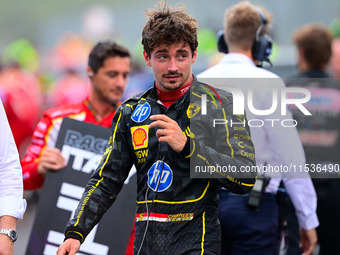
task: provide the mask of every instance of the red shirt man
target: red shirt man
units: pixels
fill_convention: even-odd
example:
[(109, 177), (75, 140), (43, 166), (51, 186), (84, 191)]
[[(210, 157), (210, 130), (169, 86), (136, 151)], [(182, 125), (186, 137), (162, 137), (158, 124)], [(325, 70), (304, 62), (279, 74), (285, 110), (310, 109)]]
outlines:
[(131, 63), (129, 51), (123, 47), (111, 41), (104, 41), (96, 44), (89, 55), (87, 73), (90, 79), (91, 85), (89, 97), (77, 104), (64, 106), (45, 111), (43, 119), (38, 124), (33, 135), (31, 143), (24, 158), (21, 162), (23, 170), (24, 189), (29, 190), (37, 189), (42, 187), (47, 171), (56, 171), (61, 169), (66, 166), (66, 162), (59, 149), (55, 148), (54, 149), (63, 118), (67, 117), (96, 124), (110, 128), (111, 124), (112, 118), (120, 102), (121, 97), (127, 84)]

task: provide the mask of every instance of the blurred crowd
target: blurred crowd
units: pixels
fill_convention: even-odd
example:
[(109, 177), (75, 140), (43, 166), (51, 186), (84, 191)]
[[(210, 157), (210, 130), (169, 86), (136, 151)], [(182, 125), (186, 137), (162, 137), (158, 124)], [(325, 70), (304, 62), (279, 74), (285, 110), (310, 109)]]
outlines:
[[(43, 111), (53, 107), (80, 102), (88, 95), (89, 86), (89, 82), (85, 72), (87, 64), (87, 58), (93, 43), (76, 34), (68, 34), (62, 36), (53, 49), (47, 55), (42, 55), (34, 45), (29, 41), (25, 39), (18, 39), (7, 46), (2, 53), (0, 69), (0, 97), (4, 105), (21, 159), (24, 155), (34, 130), (39, 120), (41, 119)], [(127, 90), (125, 92), (123, 100), (133, 95), (141, 92), (153, 85), (153, 79), (151, 74), (144, 72), (139, 63), (135, 62)]]
[[(1, 54), (0, 71), (0, 97), (3, 102), (21, 159), (24, 154), (36, 125), (41, 118), (44, 110), (54, 107), (79, 102), (88, 95), (89, 82), (85, 72), (87, 64), (87, 57), (93, 43), (78, 34), (67, 33), (62, 35), (52, 50), (44, 55), (29, 41), (25, 39), (19, 39), (9, 44)], [(140, 60), (136, 58), (132, 67), (132, 71), (127, 88), (122, 99), (124, 100), (143, 91), (152, 85), (153, 77)], [(217, 63), (223, 54), (217, 53), (217, 45), (212, 45), (215, 34), (210, 30), (202, 30), (198, 33), (200, 45), (199, 54), (204, 55), (205, 68)], [(329, 73), (335, 78), (340, 78), (340, 22), (337, 17), (329, 26), (334, 37), (331, 60), (329, 66)]]

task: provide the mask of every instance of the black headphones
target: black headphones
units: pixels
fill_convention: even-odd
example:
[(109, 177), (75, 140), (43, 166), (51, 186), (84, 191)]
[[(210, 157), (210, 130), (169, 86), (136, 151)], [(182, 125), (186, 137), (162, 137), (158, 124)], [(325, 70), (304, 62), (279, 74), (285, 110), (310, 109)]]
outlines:
[[(260, 34), (264, 27), (268, 22), (264, 15), (260, 9), (256, 9), (260, 16), (261, 20), (261, 24), (258, 28), (256, 32), (256, 36), (252, 47), (252, 55), (255, 60), (258, 60), (262, 62), (264, 61), (270, 63), (269, 56), (271, 54), (272, 46), (272, 41), (270, 37), (266, 34)], [(218, 32), (217, 37), (218, 51), (222, 53), (227, 53), (229, 52), (228, 47), (225, 41), (224, 36), (224, 31), (222, 30)]]

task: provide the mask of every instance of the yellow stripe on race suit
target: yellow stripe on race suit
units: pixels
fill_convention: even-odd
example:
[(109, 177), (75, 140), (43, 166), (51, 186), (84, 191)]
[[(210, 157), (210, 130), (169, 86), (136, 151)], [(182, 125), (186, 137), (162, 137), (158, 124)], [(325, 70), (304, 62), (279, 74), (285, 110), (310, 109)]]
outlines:
[[(215, 105), (216, 109), (217, 107), (217, 103), (212, 100), (207, 99), (207, 100), (205, 101), (210, 102), (214, 105)], [(192, 93), (192, 94), (199, 98), (202, 98), (202, 96), (197, 94), (193, 92)]]
[(253, 184), (241, 183), (243, 186), (253, 187), (255, 185)]
[(81, 241), (82, 244), (84, 242), (84, 238), (82, 234), (78, 232), (74, 231), (68, 231), (68, 232), (67, 231), (65, 235), (66, 235), (67, 237), (68, 233), (73, 233), (72, 232), (77, 234), (80, 235), (82, 240)]
[[(238, 180), (238, 179), (232, 177), (231, 178), (228, 174), (227, 179), (235, 183), (239, 183), (241, 185), (249, 187), (253, 187), (255, 185), (253, 184), (244, 183), (239, 181)], [(201, 155), (199, 153), (197, 156), (203, 160), (203, 161), (210, 166), (212, 165)]]
[[(227, 139), (227, 144), (228, 144), (231, 150), (231, 157), (234, 158), (234, 150), (230, 143), (229, 138), (229, 130), (227, 124), (227, 123), (225, 124), (227, 136), (226, 141)], [(224, 108), (222, 108), (223, 115), (225, 120), (227, 120), (226, 114)]]
[(88, 192), (86, 197), (84, 198), (81, 211), (79, 212), (77, 216), (77, 220), (75, 224), (74, 225), (75, 227), (79, 223), (79, 219), (81, 216), (83, 212), (83, 208), (84, 208), (93, 192), (98, 186), (103, 179), (102, 174), (103, 169), (107, 162), (114, 147), (114, 141), (115, 137), (119, 122), (121, 118), (121, 111), (120, 113), (112, 136), (112, 140), (113, 142), (111, 151), (107, 154), (105, 161), (102, 166), (99, 172), (99, 176), (102, 178), (96, 183), (96, 185), (91, 187), (93, 188), (89, 191)]
[(108, 154), (105, 160), (105, 161), (102, 166), (99, 173), (99, 176), (102, 177), (97, 183), (95, 186), (96, 188), (103, 179), (102, 175), (102, 171), (108, 160), (111, 153), (114, 148), (115, 135), (116, 135), (117, 130), (119, 122), (121, 118), (121, 111), (120, 113), (115, 127), (114, 132), (112, 136), (112, 148), (110, 152)]
[(134, 110), (133, 105), (129, 104), (124, 105), (127, 107), (130, 107), (133, 111), (133, 108)]
[(202, 251), (201, 250), (201, 255), (205, 254), (204, 253), (204, 246), (205, 230), (205, 216), (206, 212), (203, 212), (202, 221), (203, 228), (202, 235), (201, 249)]
[[(193, 141), (193, 148), (191, 153), (187, 156), (184, 157), (186, 158), (190, 158), (193, 154), (195, 150), (195, 140), (191, 140)], [(190, 139), (189, 137), (188, 139)]]
[(153, 200), (143, 201), (136, 201), (138, 205), (139, 204), (150, 203), (154, 202), (168, 204), (180, 204), (196, 202), (202, 199), (205, 195), (209, 186), (210, 186), (210, 181), (209, 181), (202, 194), (199, 198), (191, 200), (183, 201), (171, 201), (157, 200), (151, 201)]

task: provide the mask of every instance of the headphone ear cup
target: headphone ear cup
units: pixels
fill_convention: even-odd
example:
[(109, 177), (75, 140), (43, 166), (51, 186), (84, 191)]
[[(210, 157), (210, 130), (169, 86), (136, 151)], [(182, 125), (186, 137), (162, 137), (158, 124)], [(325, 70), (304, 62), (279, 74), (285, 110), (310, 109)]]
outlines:
[(229, 52), (227, 44), (225, 41), (224, 36), (224, 31), (222, 30), (220, 30), (217, 35), (217, 42), (218, 50), (219, 52), (227, 54)]
[(268, 61), (272, 50), (272, 42), (271, 38), (267, 35), (265, 34), (261, 34), (263, 35), (259, 35), (258, 38), (255, 39), (252, 49), (252, 55), (255, 60), (264, 61)]

